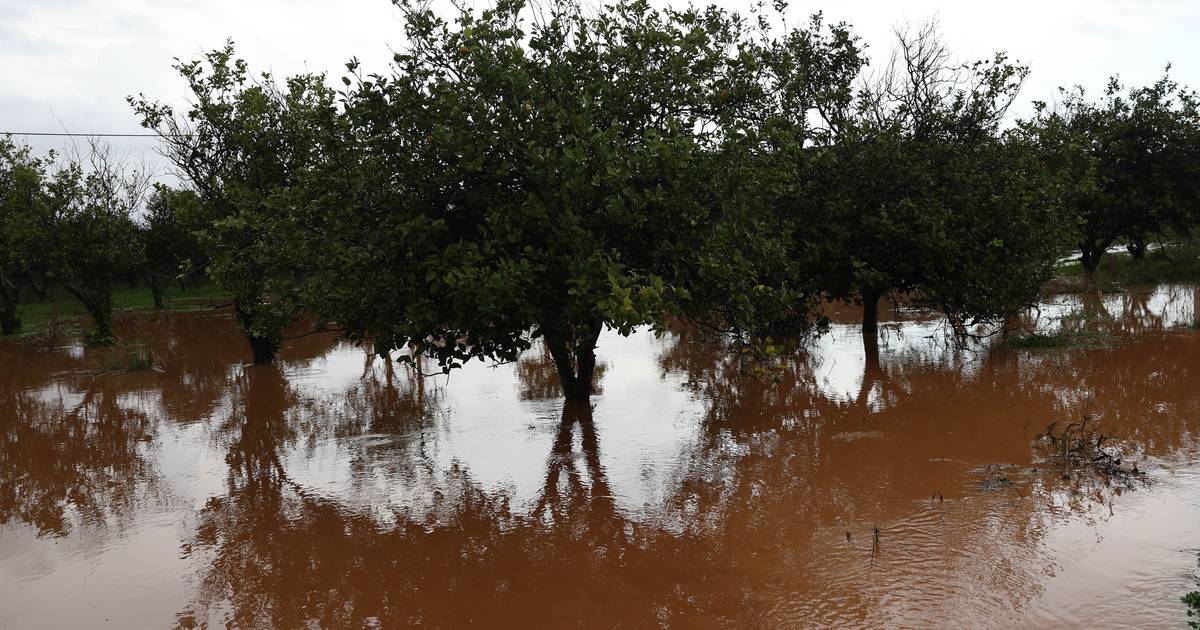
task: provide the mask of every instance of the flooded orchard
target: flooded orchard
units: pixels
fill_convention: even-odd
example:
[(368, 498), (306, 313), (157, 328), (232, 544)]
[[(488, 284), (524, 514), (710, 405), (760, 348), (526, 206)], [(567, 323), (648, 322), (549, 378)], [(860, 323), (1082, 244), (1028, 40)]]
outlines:
[(1200, 541), (1200, 336), (1194, 325), (1200, 293), (1186, 285), (1126, 293), (1058, 296), (1042, 304), (1036, 324), (1045, 330), (1086, 327), (1093, 342), (1066, 348), (1027, 348), (995, 336), (964, 345), (951, 343), (942, 321), (913, 310), (884, 323), (879, 355), (865, 353), (857, 326), (836, 323), (807, 350), (786, 354), (764, 371), (748, 369), (729, 348), (691, 330), (600, 337), (597, 390), (590, 410), (561, 403), (554, 364), (538, 349), (505, 366), (472, 365), (447, 377), (387, 362), (328, 335), (289, 340), (276, 367), (254, 367), (229, 313), (134, 314), (117, 320), (118, 337), (150, 345), (157, 364), (153, 371), (123, 372), (107, 368), (107, 350), (86, 349), (72, 335), (0, 342), (0, 628), (339, 628), (427, 626), (920, 627), (1179, 627)]

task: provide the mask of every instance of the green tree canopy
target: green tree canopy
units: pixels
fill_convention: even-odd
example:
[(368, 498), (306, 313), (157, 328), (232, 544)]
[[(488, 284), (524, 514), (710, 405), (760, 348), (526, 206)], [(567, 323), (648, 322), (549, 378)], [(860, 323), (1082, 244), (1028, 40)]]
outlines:
[(1105, 252), (1119, 239), (1126, 239), (1134, 256), (1142, 256), (1149, 238), (1165, 230), (1187, 233), (1196, 222), (1196, 209), (1200, 204), (1200, 149), (1196, 148), (1200, 132), (1200, 104), (1196, 94), (1165, 76), (1150, 86), (1126, 89), (1116, 78), (1111, 80), (1099, 102), (1090, 101), (1083, 90), (1061, 91), (1065, 98), (1053, 108), (1039, 102), (1037, 115), (1023, 124), (1027, 134), (1035, 139), (1047, 169), (1058, 178), (1061, 203), (1068, 208), (1078, 224), (1076, 241), (1085, 271), (1094, 272)]
[(817, 169), (822, 189), (811, 215), (824, 217), (807, 239), (824, 252), (825, 286), (831, 298), (860, 299), (864, 306), (863, 334), (870, 344), (876, 341), (877, 304), (880, 298), (899, 293), (925, 298), (943, 310), (960, 332), (967, 323), (990, 321), (1013, 315), (1036, 300), (1038, 288), (1048, 278), (1060, 242), (1056, 236), (1057, 212), (1051, 198), (1041, 194), (1041, 180), (1032, 149), (1019, 135), (1002, 133), (999, 128), (1028, 71), (1003, 55), (964, 65), (954, 64), (931, 23), (916, 32), (900, 32), (895, 56), (873, 80), (864, 82)]
[(280, 88), (269, 74), (253, 76), (244, 61), (234, 58), (232, 43), (197, 60), (174, 66), (186, 82), (191, 100), (188, 111), (180, 115), (168, 104), (150, 101), (144, 96), (129, 99), (145, 126), (161, 134), (167, 156), (202, 202), (192, 209), (191, 220), (209, 265), (209, 273), (233, 298), (236, 315), (249, 342), (255, 363), (270, 363), (283, 342), (285, 328), (295, 320), (300, 309), (295, 286), (310, 258), (288, 248), (297, 227), (291, 220), (300, 213), (287, 205), (285, 192), (293, 188), (319, 154), (315, 131), (329, 126), (315, 124), (334, 112), (333, 94), (320, 75), (293, 76)]
[(41, 238), (40, 228), (45, 210), (44, 182), (46, 166), (42, 160), (33, 156), (28, 146), (15, 144), (10, 137), (0, 137), (0, 334), (10, 335), (19, 331), (20, 321), (17, 308), (23, 283), (42, 260), (42, 250), (38, 245)]
[(48, 183), (49, 224), (43, 227), (51, 241), (47, 251), (52, 278), (83, 303), (92, 320), (93, 327), (89, 335), (89, 343), (104, 345), (112, 342), (112, 282), (128, 275), (139, 267), (143, 259), (134, 219), (142, 204), (149, 185), (147, 174), (114, 158), (108, 148), (92, 141), (86, 161), (70, 160), (55, 170)]
[[(751, 188), (748, 152), (762, 151), (771, 137), (754, 129), (761, 117), (775, 117), (807, 93), (825, 93), (834, 73), (803, 78), (790, 72), (823, 62), (824, 45), (852, 46), (846, 33), (824, 34), (819, 20), (779, 41), (769, 39), (767, 20), (752, 21), (715, 9), (659, 10), (637, 0), (607, 4), (587, 15), (570, 3), (548, 3), (538, 15), (522, 2), (505, 1), (479, 13), (465, 11), (449, 23), (427, 9), (403, 2), (409, 47), (396, 56), (392, 73), (346, 79), (346, 122), (327, 144), (333, 157), (347, 153), (354, 159), (331, 159), (315, 190), (303, 192), (314, 224), (303, 233), (318, 235), (310, 249), (331, 268), (313, 275), (317, 309), (380, 350), (403, 349), (435, 357), (447, 371), (470, 359), (513, 360), (540, 338), (553, 356), (566, 398), (585, 399), (590, 395), (597, 337), (606, 326), (626, 335), (641, 325), (663, 325), (670, 314), (735, 322), (762, 307), (754, 303), (782, 304), (790, 285), (762, 282), (788, 263), (776, 257), (787, 250), (759, 200), (726, 194)], [(793, 129), (783, 150), (797, 151), (804, 139)], [(804, 115), (787, 111), (794, 126)]]

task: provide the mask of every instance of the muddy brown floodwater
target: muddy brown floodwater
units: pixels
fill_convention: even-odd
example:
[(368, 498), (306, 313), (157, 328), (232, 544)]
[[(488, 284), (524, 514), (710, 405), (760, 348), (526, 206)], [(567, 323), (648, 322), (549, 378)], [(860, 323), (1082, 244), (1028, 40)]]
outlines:
[[(1180, 627), (1186, 615), (1178, 597), (1193, 589), (1200, 533), (1200, 336), (1195, 327), (1199, 294), (1190, 286), (1164, 286), (1125, 294), (1057, 297), (1041, 307), (1038, 327), (1085, 326), (1122, 335), (1082, 349), (1019, 350), (994, 338), (957, 348), (938, 320), (913, 311), (884, 327), (880, 356), (867, 359), (856, 327), (837, 323), (807, 351), (781, 359), (767, 378), (749, 377), (725, 349), (693, 332), (602, 337), (600, 389), (592, 410), (565, 408), (557, 398), (552, 364), (538, 351), (509, 366), (474, 365), (447, 378), (422, 376), (328, 337), (310, 336), (289, 343), (278, 367), (248, 367), (245, 345), (228, 314), (131, 315), (117, 322), (123, 339), (150, 344), (161, 365), (155, 372), (105, 373), (103, 352), (82, 348), (77, 339), (0, 341), (0, 628), (230, 628), (563, 627)], [(1031, 445), (1046, 426), (1085, 418), (1123, 463), (1111, 470), (1073, 470)]]

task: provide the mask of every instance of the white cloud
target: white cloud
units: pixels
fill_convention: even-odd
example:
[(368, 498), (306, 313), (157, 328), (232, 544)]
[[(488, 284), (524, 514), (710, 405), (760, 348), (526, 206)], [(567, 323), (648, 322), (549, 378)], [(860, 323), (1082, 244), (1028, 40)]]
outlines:
[[(192, 58), (232, 37), (254, 68), (284, 75), (302, 71), (324, 71), (338, 77), (347, 58), (357, 56), (370, 68), (382, 68), (402, 38), (396, 9), (386, 0), (220, 0), (157, 2), (150, 0), (0, 0), (0, 131), (60, 131), (60, 123), (75, 132), (138, 132), (137, 122), (123, 99), (138, 92), (175, 102), (183, 99), (182, 87), (170, 67), (174, 57)], [(936, 15), (948, 42), (965, 59), (981, 58), (1002, 49), (1034, 68), (1021, 102), (1053, 98), (1056, 86), (1080, 84), (1099, 91), (1111, 73), (1138, 84), (1153, 81), (1168, 61), (1174, 63), (1176, 79), (1200, 88), (1200, 48), (1194, 34), (1200, 32), (1200, 3), (1187, 0), (1016, 1), (1004, 3), (954, 2), (949, 0), (844, 0), (840, 2), (793, 2), (793, 20), (820, 9), (829, 21), (849, 21), (877, 58), (889, 54), (892, 27), (905, 21), (918, 23)], [(152, 156), (152, 140), (117, 141), (118, 148), (135, 156)], [(60, 140), (30, 140), (41, 149), (64, 144)], [(721, 3), (730, 8), (749, 6), (745, 0)]]

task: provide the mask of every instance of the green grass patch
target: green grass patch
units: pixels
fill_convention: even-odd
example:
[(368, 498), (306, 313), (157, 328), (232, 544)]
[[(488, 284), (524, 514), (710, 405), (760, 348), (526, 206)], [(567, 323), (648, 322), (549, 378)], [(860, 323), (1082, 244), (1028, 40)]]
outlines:
[[(1108, 253), (1101, 258), (1100, 265), (1091, 279), (1094, 284), (1105, 285), (1146, 285), (1167, 282), (1190, 283), (1200, 283), (1200, 246), (1190, 245), (1174, 245), (1149, 252), (1141, 260), (1137, 260), (1127, 253)], [(1073, 262), (1058, 266), (1055, 274), (1064, 281), (1084, 281), (1085, 275), (1080, 262)]]
[(156, 366), (156, 359), (149, 347), (144, 344), (140, 344), (123, 341), (118, 341), (115, 345), (105, 350), (101, 359), (101, 366), (104, 372), (132, 372), (153, 370)]
[[(45, 300), (39, 301), (35, 297), (27, 299), (28, 292), (22, 296), (23, 301), (18, 308), (22, 324), (22, 331), (27, 334), (35, 334), (54, 321), (88, 317), (87, 311), (79, 301), (60, 287), (56, 287), (50, 291)], [(227, 294), (214, 284), (207, 283), (190, 286), (185, 292), (176, 288), (166, 293), (166, 305), (168, 310), (194, 310), (206, 307), (209, 303), (227, 301)], [(140, 285), (135, 288), (124, 287), (113, 290), (113, 304), (115, 312), (152, 310), (154, 306), (152, 293), (147, 287)]]
[(1188, 624), (1190, 628), (1200, 628), (1200, 622), (1194, 621), (1194, 618), (1200, 617), (1200, 591), (1191, 591), (1181, 598), (1182, 602), (1188, 607), (1187, 614), (1189, 619)]
[(1084, 330), (1080, 331), (1060, 331), (1050, 333), (1030, 333), (1010, 338), (1007, 342), (1010, 347), (1023, 350), (1080, 349), (1092, 349), (1110, 346), (1118, 338), (1112, 334), (1099, 331)]

